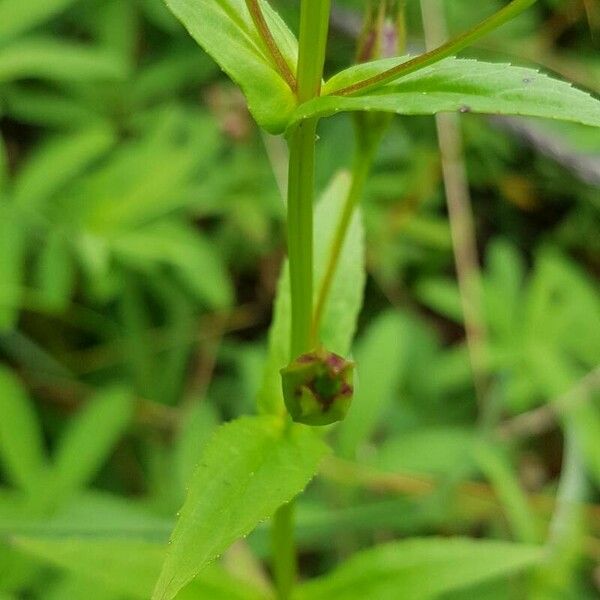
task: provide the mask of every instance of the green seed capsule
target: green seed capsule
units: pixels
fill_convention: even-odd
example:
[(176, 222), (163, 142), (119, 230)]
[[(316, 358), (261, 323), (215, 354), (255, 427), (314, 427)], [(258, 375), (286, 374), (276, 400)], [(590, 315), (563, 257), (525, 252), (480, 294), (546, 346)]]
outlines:
[(284, 400), (287, 408), (294, 421), (314, 426), (327, 425), (344, 419), (351, 403), (353, 392), (353, 375), (354, 363), (322, 348), (300, 356), (281, 371)]

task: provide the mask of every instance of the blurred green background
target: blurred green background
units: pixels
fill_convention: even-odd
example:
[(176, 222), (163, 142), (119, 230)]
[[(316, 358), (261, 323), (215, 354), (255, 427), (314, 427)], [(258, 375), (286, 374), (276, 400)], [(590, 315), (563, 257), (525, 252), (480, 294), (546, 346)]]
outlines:
[[(261, 134), (245, 110), (244, 99), (158, 0), (0, 0), (0, 579), (0, 598), (108, 600), (135, 597), (95, 581), (86, 559), (86, 540), (113, 534), (166, 541), (203, 443), (220, 422), (255, 411), (277, 278), (285, 249), (282, 186), (286, 161), (284, 141)], [(459, 534), (539, 542), (549, 539), (550, 566), (536, 574), (539, 598), (597, 598), (600, 594), (600, 300), (600, 132), (583, 127), (532, 120), (465, 115), (460, 118), (482, 280), (481, 389), (475, 390), (469, 361), (434, 119), (395, 117), (381, 147), (364, 198), (368, 276), (354, 356), (359, 366), (358, 410), (334, 434), (338, 452), (298, 504), (298, 532), (303, 576), (320, 574), (358, 548), (404, 535)], [(465, 54), (493, 60), (536, 65), (596, 94), (600, 91), (600, 5), (597, 0), (545, 0)], [(318, 185), (322, 190), (336, 171), (350, 166), (352, 119), (342, 116), (323, 122), (318, 147)], [(327, 67), (330, 73), (353, 61), (364, 1), (336, 1)], [(229, 567), (241, 578), (261, 582), (267, 548), (266, 526), (233, 548)], [(461, 32), (504, 4), (495, 0), (448, 0), (445, 4), (450, 32)], [(502, 580), (457, 598), (522, 598), (524, 589)], [(408, 46), (413, 53), (424, 49), (419, 2), (407, 0)], [(297, 1), (283, 0), (274, 3), (294, 30), (297, 23)], [(66, 537), (76, 542), (62, 553), (48, 541)], [(488, 407), (482, 424), (477, 399)], [(482, 427), (493, 442), (479, 443)]]

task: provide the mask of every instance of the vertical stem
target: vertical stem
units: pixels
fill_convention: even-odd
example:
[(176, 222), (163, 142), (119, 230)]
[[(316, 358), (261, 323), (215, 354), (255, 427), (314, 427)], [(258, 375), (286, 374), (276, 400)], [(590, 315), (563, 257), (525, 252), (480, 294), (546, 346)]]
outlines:
[(273, 564), (273, 576), (279, 600), (286, 600), (290, 598), (296, 577), (296, 561), (294, 539), (294, 502), (289, 502), (278, 509), (274, 516), (274, 520), (272, 532), (272, 549), (274, 561)]
[[(486, 424), (489, 414), (489, 407), (486, 402), (487, 380), (485, 361), (486, 332), (481, 303), (481, 277), (479, 266), (474, 223), (467, 177), (463, 156), (462, 140), (458, 118), (456, 114), (438, 114), (436, 121), (452, 239), (468, 349), (482, 424)], [(447, 37), (446, 25), (442, 5), (439, 0), (421, 0), (424, 28), (427, 48), (432, 48), (444, 42)]]
[(297, 75), (297, 81), (298, 99), (300, 104), (320, 95), (329, 23), (330, 9), (330, 0), (301, 0), (300, 32), (299, 37), (299, 53)]
[[(313, 211), (316, 119), (309, 119), (300, 123), (290, 135), (290, 157), (288, 191), (288, 251), (291, 287), (291, 335), (290, 346), (292, 359), (311, 349), (311, 329), (313, 294)], [(297, 88), (298, 99), (301, 103), (320, 95), (329, 21), (330, 0), (302, 0), (301, 7)]]
[(290, 350), (292, 359), (310, 350), (310, 328), (312, 316), (313, 286), (313, 198), (316, 120), (310, 119), (300, 123), (291, 134), (290, 143), (290, 155), (288, 189), (288, 212), (287, 216), (288, 238), (288, 251), (291, 291), (291, 331)]
[[(291, 329), (290, 350), (292, 359), (310, 350), (310, 332), (312, 316), (313, 290), (313, 213), (316, 119), (309, 119), (296, 126), (289, 139), (290, 155), (288, 189), (288, 252), (291, 292)], [(298, 101), (304, 102), (320, 94), (330, 14), (330, 0), (301, 0), (299, 55), (296, 80)], [(279, 508), (273, 517), (272, 543), (274, 576), (279, 600), (288, 600), (296, 578), (296, 565), (293, 514), (293, 502)]]

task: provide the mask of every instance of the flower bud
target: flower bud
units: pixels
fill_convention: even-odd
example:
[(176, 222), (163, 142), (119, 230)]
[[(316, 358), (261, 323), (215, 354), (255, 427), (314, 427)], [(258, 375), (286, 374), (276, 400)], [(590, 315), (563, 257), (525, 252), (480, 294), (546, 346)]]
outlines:
[(358, 40), (357, 55), (356, 59), (358, 63), (362, 63), (381, 58), (388, 58), (396, 56), (404, 50), (406, 36), (404, 18), (404, 8), (405, 0), (372, 0), (368, 3), (362, 32)]
[(327, 425), (343, 419), (348, 411), (353, 396), (353, 375), (354, 363), (321, 348), (297, 358), (281, 370), (283, 393), (286, 406), (294, 421), (314, 426)]

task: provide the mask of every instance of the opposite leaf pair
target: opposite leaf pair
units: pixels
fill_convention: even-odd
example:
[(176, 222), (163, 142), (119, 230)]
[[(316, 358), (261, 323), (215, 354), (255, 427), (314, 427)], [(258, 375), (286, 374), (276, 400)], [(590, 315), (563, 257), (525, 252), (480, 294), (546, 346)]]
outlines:
[(298, 44), (291, 31), (266, 2), (250, 3), (261, 8), (262, 22), (268, 27), (267, 42), (254, 10), (252, 15), (243, 0), (167, 0), (168, 5), (197, 41), (242, 89), (246, 96), (250, 110), (259, 125), (271, 133), (283, 133), (299, 122), (308, 118), (328, 116), (341, 111), (378, 111), (412, 115), (431, 115), (444, 111), (523, 115), (572, 121), (594, 126), (600, 126), (600, 103), (586, 93), (573, 89), (569, 84), (546, 77), (531, 69), (455, 59), (451, 56), (507, 21), (532, 4), (535, 0), (515, 0), (484, 22), (440, 48), (415, 58), (403, 57), (379, 60), (351, 67), (333, 77), (324, 84), (320, 97), (299, 106), (294, 91), (294, 74), (297, 62)]

